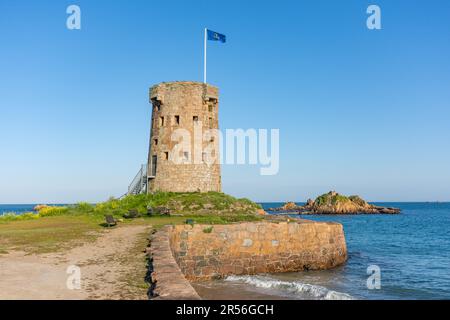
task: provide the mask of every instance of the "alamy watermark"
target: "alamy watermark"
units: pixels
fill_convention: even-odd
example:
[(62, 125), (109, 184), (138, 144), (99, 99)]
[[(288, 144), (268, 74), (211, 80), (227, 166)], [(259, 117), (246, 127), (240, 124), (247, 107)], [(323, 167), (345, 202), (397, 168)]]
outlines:
[(66, 12), (69, 16), (66, 21), (66, 25), (67, 29), (72, 30), (80, 30), (81, 28), (81, 10), (79, 6), (77, 5), (71, 5), (67, 7)]
[[(81, 8), (77, 5), (72, 4), (67, 7), (66, 12), (69, 16), (67, 18), (66, 23), (66, 27), (70, 30), (81, 30)], [(372, 4), (367, 7), (366, 13), (370, 15), (366, 21), (366, 25), (369, 30), (381, 30), (381, 9), (379, 5)]]
[(381, 289), (381, 270), (379, 266), (375, 265), (370, 265), (367, 269), (367, 273), (369, 276), (366, 283), (368, 290), (372, 290), (376, 289), (377, 290)]
[(193, 133), (188, 129), (179, 128), (173, 131), (171, 135), (171, 141), (174, 145), (171, 150), (164, 153), (163, 157), (167, 160), (175, 164), (192, 164), (196, 165), (205, 164), (209, 166), (217, 164), (238, 165), (261, 165), (260, 174), (265, 176), (274, 175), (278, 173), (280, 165), (279, 152), (279, 140), (280, 136), (279, 129), (226, 129), (224, 133), (217, 129), (210, 129), (204, 130), (201, 121), (197, 121), (194, 125)]
[(371, 15), (367, 18), (366, 24), (368, 29), (371, 30), (381, 30), (381, 8), (377, 5), (370, 5), (367, 9), (366, 13)]
[(81, 288), (81, 268), (75, 265), (72, 265), (67, 268), (66, 273), (69, 275), (66, 281), (66, 285), (69, 290), (80, 290)]

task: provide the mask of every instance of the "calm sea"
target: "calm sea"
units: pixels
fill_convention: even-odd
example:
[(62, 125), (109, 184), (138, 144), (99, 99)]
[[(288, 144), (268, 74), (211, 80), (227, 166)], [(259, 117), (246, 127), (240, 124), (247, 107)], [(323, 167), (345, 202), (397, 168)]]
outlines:
[(19, 204), (21, 205), (14, 204), (10, 204), (4, 205), (6, 204), (0, 204), (0, 216), (7, 213), (14, 213), (18, 214), (26, 212), (31, 212), (36, 205), (34, 204)]
[[(19, 214), (27, 212), (32, 212), (34, 208), (37, 204), (0, 204), (0, 216), (4, 214), (10, 213)], [(52, 206), (64, 206), (68, 204), (66, 204), (52, 204)]]
[[(230, 277), (224, 281), (196, 285), (196, 289), (205, 297), (214, 298), (227, 298), (232, 297), (238, 299), (252, 298), (295, 299), (343, 299), (352, 297), (358, 299), (450, 299), (450, 203), (378, 203), (379, 205), (400, 207), (403, 211), (401, 215), (314, 216), (306, 216), (302, 218), (320, 221), (335, 221), (343, 224), (350, 258), (346, 264), (333, 270), (260, 275), (256, 276)], [(381, 289), (369, 290), (367, 286), (367, 268), (372, 265), (379, 266), (381, 273)], [(282, 203), (263, 203), (264, 208), (279, 207)]]

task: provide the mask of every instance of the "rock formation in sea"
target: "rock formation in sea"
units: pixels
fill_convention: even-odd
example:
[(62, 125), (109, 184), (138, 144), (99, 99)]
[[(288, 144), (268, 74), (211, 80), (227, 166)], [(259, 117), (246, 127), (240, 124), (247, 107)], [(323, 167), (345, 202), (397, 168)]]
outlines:
[(359, 196), (344, 196), (334, 191), (330, 191), (329, 193), (319, 196), (315, 201), (309, 199), (306, 205), (302, 206), (293, 206), (290, 202), (279, 208), (275, 208), (269, 209), (269, 211), (288, 212), (297, 212), (303, 214), (396, 214), (400, 213), (400, 209), (387, 207), (376, 206), (368, 203)]
[(48, 207), (50, 206), (43, 204), (39, 204), (41, 205), (36, 205), (33, 209), (33, 211), (38, 212), (43, 209)]

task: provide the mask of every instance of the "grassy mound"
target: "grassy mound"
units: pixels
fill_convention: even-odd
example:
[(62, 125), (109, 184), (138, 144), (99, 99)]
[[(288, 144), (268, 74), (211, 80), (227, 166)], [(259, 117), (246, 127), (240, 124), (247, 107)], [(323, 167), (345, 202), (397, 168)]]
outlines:
[(127, 196), (122, 199), (113, 199), (95, 206), (94, 211), (105, 213), (110, 213), (118, 215), (123, 215), (130, 210), (136, 210), (142, 214), (146, 214), (149, 207), (155, 208), (160, 207), (168, 208), (172, 214), (193, 215), (247, 215), (254, 215), (261, 207), (247, 199), (237, 199), (231, 196), (221, 193), (214, 192), (204, 193), (174, 193), (160, 192), (155, 194)]
[(132, 195), (119, 199), (112, 198), (105, 202), (97, 204), (81, 203), (71, 206), (63, 207), (49, 206), (41, 208), (38, 212), (31, 212), (20, 215), (8, 214), (0, 217), (0, 222), (37, 219), (42, 217), (63, 216), (69, 215), (74, 216), (82, 215), (85, 216), (102, 217), (105, 215), (111, 215), (120, 218), (127, 214), (131, 210), (135, 210), (142, 215), (146, 216), (148, 208), (157, 208), (161, 207), (166, 208), (173, 214), (189, 217), (213, 217), (224, 218), (217, 220), (232, 221), (253, 220), (257, 214), (257, 210), (262, 209), (259, 205), (247, 199), (238, 199), (222, 193), (213, 192), (205, 193), (176, 193), (161, 192), (153, 194)]
[(314, 203), (317, 207), (326, 206), (349, 205), (354, 205), (362, 207), (367, 207), (368, 203), (358, 196), (350, 196), (348, 197), (340, 194), (333, 191), (330, 192), (322, 195), (317, 198), (314, 202)]

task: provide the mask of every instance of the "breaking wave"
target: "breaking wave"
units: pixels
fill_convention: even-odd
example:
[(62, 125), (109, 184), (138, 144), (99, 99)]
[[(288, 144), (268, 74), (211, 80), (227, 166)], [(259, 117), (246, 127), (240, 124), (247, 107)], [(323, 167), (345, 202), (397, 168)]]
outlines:
[(245, 283), (259, 288), (272, 289), (277, 289), (285, 291), (292, 294), (306, 294), (314, 299), (327, 300), (354, 300), (355, 298), (350, 295), (343, 293), (331, 290), (321, 286), (302, 283), (297, 281), (292, 281), (292, 282), (276, 280), (268, 277), (260, 276), (228, 276), (225, 281)]

